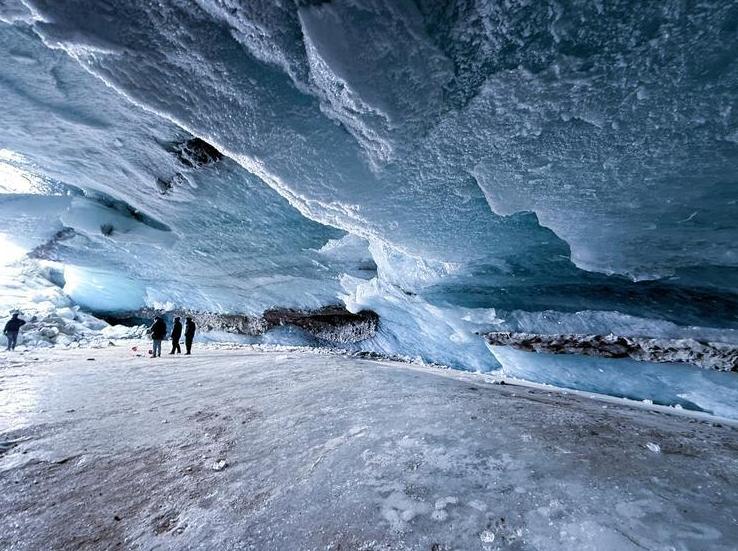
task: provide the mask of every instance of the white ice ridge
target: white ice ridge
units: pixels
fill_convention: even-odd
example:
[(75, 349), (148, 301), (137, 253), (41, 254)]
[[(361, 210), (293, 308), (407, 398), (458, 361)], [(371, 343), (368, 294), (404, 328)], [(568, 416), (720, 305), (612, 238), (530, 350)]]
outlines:
[(686, 363), (709, 369), (720, 371), (738, 371), (738, 345), (733, 344), (699, 341), (692, 339), (658, 339), (611, 335), (551, 334), (536, 334), (517, 332), (491, 332), (484, 335), (487, 343), (492, 346), (507, 346), (524, 351), (554, 354), (574, 354), (612, 358), (630, 358), (635, 360), (651, 362)]
[[(22, 327), (18, 350), (58, 347), (98, 346), (107, 344), (110, 328), (107, 323), (83, 311), (57, 286), (51, 283), (44, 271), (53, 270), (52, 265), (41, 269), (33, 262), (20, 262), (4, 266), (0, 264), (0, 310), (4, 319), (8, 312), (18, 312), (27, 323)], [(0, 346), (4, 347), (7, 343), (5, 336), (0, 336)]]

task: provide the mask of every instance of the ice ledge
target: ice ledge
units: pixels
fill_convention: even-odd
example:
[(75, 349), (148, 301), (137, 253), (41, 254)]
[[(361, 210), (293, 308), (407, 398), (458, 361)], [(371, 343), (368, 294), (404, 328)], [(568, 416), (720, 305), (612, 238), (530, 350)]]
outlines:
[(676, 362), (693, 364), (705, 369), (738, 372), (738, 346), (733, 344), (699, 341), (692, 339), (659, 339), (610, 335), (562, 334), (540, 334), (517, 332), (491, 332), (484, 335), (487, 343), (494, 346), (509, 346), (522, 351), (553, 354), (574, 354), (612, 358), (628, 358), (639, 361), (660, 362)]

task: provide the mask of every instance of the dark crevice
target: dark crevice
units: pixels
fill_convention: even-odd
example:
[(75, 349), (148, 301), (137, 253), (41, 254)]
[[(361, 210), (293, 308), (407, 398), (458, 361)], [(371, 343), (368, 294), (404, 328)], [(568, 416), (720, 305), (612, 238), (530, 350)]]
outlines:
[(124, 201), (98, 191), (88, 191), (84, 193), (87, 198), (96, 202), (106, 207), (116, 211), (141, 223), (157, 230), (167, 232), (172, 231), (170, 227), (139, 210)]
[(167, 149), (174, 154), (181, 163), (186, 166), (192, 168), (197, 168), (212, 164), (223, 158), (223, 154), (215, 147), (202, 139), (196, 137), (180, 142), (172, 144)]

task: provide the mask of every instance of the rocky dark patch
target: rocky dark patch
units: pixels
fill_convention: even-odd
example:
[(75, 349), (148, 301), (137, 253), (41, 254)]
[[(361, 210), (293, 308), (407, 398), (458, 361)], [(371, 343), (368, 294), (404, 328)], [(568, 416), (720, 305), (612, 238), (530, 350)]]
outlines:
[(294, 309), (272, 309), (265, 312), (260, 316), (250, 316), (238, 314), (225, 314), (185, 311), (186, 310), (162, 313), (149, 308), (127, 313), (94, 313), (98, 317), (109, 323), (130, 326), (149, 324), (156, 314), (171, 318), (176, 315), (183, 317), (191, 316), (201, 330), (219, 330), (240, 335), (259, 336), (276, 327), (292, 325), (299, 328), (319, 339), (334, 343), (348, 343), (359, 342), (373, 337), (376, 333), (380, 317), (373, 311), (366, 310), (353, 314), (341, 306), (336, 305), (310, 311), (305, 311)]
[(213, 146), (207, 142), (199, 138), (195, 137), (173, 145), (171, 150), (182, 164), (188, 167), (193, 168), (202, 167), (216, 162), (223, 158), (223, 154)]
[(167, 180), (160, 178), (156, 178), (156, 184), (157, 188), (161, 194), (166, 194), (172, 190), (173, 185), (171, 180)]
[(379, 317), (375, 312), (367, 310), (354, 314), (339, 306), (329, 306), (316, 311), (306, 312), (289, 309), (277, 309), (266, 311), (263, 316), (267, 324), (272, 327), (280, 325), (294, 325), (321, 339), (340, 343), (357, 342), (374, 336), (378, 327)]
[(537, 334), (517, 332), (492, 332), (485, 335), (487, 343), (494, 346), (509, 346), (523, 351), (554, 354), (575, 354), (613, 358), (628, 358), (640, 361), (689, 363), (704, 368), (722, 371), (738, 371), (738, 346), (730, 344), (698, 341), (693, 339), (659, 339), (610, 335), (550, 334)]
[(263, 318), (256, 316), (250, 316), (235, 314), (218, 314), (194, 312), (185, 314), (191, 316), (200, 327), (209, 330), (222, 330), (230, 333), (254, 336), (262, 335), (272, 327), (268, 326)]

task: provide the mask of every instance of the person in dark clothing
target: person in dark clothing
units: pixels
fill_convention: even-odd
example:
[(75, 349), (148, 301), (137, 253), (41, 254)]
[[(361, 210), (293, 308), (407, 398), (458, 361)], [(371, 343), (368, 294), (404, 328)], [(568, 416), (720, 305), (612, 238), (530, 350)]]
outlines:
[(167, 327), (165, 321), (160, 316), (156, 316), (154, 322), (150, 328), (150, 332), (153, 343), (152, 352), (152, 357), (161, 357), (161, 350), (162, 340), (166, 339)]
[(180, 339), (182, 334), (182, 324), (179, 316), (175, 317), (171, 334), (172, 348), (170, 354), (181, 353), (180, 343)]
[(186, 355), (191, 355), (191, 349), (196, 329), (196, 326), (194, 322), (191, 317), (187, 317), (185, 327), (185, 337)]
[(21, 327), (26, 324), (26, 321), (20, 318), (18, 313), (13, 313), (11, 318), (5, 325), (3, 333), (7, 338), (7, 350), (11, 351), (15, 349), (17, 342), (18, 334)]

